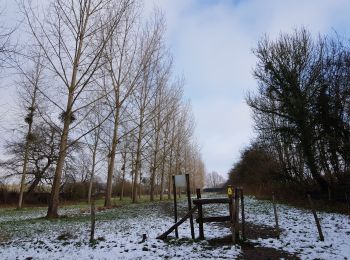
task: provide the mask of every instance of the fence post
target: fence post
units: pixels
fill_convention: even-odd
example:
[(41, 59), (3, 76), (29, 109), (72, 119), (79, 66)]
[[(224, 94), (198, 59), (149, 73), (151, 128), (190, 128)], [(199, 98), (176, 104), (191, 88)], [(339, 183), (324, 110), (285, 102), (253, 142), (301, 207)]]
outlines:
[(91, 244), (94, 240), (95, 228), (95, 199), (92, 199), (91, 202), (91, 229), (90, 238), (90, 242)]
[(244, 199), (243, 188), (241, 188), (240, 191), (241, 207), (242, 228), (242, 240), (245, 240), (246, 239), (245, 234), (245, 220), (244, 203)]
[(308, 200), (314, 216), (318, 231), (319, 235), (321, 241), (324, 241), (324, 238), (321, 227), (319, 220), (317, 216), (315, 208), (311, 197), (310, 194), (307, 194)]
[[(189, 174), (187, 174), (185, 175), (186, 181), (187, 196), (188, 200), (188, 210), (191, 211), (192, 207), (191, 202), (191, 198), (190, 185)], [(193, 219), (193, 215), (191, 215), (190, 218), (190, 223), (191, 235), (192, 239), (195, 239), (194, 226)]]
[(345, 193), (345, 197), (347, 204), (348, 214), (350, 218), (350, 204), (349, 199), (346, 192)]
[(234, 206), (235, 210), (234, 215), (234, 226), (235, 240), (236, 244), (239, 239), (239, 193), (239, 189), (237, 188), (235, 188), (234, 197), (235, 201)]
[(234, 207), (234, 200), (233, 193), (234, 193), (232, 185), (228, 185), (227, 188), (227, 193), (229, 200), (229, 209), (230, 221), (230, 225), (232, 240), (233, 244), (237, 243), (236, 242), (235, 240), (234, 223), (234, 216), (235, 212)]
[(229, 204), (230, 221), (230, 225), (232, 240), (233, 244), (235, 244), (236, 243), (235, 238), (234, 221), (234, 216), (235, 212), (234, 207), (234, 198), (235, 197), (231, 196), (228, 198), (230, 199)]
[[(198, 216), (199, 232), (199, 239), (203, 240), (205, 239), (204, 236), (203, 219), (203, 217), (202, 204), (198, 204)], [(201, 193), (200, 189), (196, 189), (197, 200), (198, 199), (202, 198), (201, 197)]]
[(279, 226), (278, 217), (277, 209), (275, 201), (275, 196), (273, 192), (272, 194), (272, 199), (274, 212), (275, 222), (275, 226), (277, 233), (277, 237), (279, 240), (280, 236), (280, 230)]
[[(173, 174), (172, 178), (173, 186), (173, 190), (174, 206), (174, 218), (176, 224), (177, 222), (177, 200), (176, 196), (177, 197), (175, 181), (175, 177)], [(178, 228), (176, 226), (175, 231), (175, 237), (178, 238), (179, 238), (178, 232)]]

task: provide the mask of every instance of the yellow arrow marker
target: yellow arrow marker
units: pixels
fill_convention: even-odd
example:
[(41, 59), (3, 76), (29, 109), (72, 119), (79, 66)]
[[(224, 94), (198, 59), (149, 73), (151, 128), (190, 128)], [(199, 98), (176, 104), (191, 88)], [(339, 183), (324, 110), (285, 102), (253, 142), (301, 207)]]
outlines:
[(233, 195), (233, 187), (230, 185), (228, 185), (227, 189), (227, 193), (228, 197), (232, 197)]

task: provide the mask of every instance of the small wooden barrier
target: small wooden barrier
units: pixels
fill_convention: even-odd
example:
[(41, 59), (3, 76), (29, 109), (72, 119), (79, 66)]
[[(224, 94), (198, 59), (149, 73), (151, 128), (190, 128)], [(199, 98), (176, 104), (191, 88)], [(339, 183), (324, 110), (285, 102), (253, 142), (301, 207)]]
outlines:
[(179, 226), (187, 219), (196, 211), (198, 207), (196, 206), (194, 206), (185, 216), (176, 223), (169, 229), (161, 235), (156, 238), (159, 239), (166, 239), (166, 238), (172, 231), (177, 229), (178, 225)]
[(204, 230), (203, 223), (216, 222), (223, 222), (232, 220), (231, 215), (227, 216), (208, 217), (204, 217), (203, 214), (202, 206), (204, 205), (213, 204), (230, 204), (231, 200), (228, 198), (200, 198), (200, 194), (200, 190), (197, 190), (197, 198), (198, 196), (199, 198), (198, 198), (193, 200), (193, 204), (197, 206), (200, 210), (198, 212), (198, 217), (196, 220), (199, 224), (199, 237), (200, 241), (205, 239), (204, 234)]
[[(157, 239), (165, 239), (172, 231), (177, 230), (177, 227), (181, 225), (186, 219), (191, 218), (195, 211), (198, 210), (198, 217), (196, 221), (199, 225), (199, 239), (204, 241), (204, 223), (219, 222), (231, 222), (231, 228), (233, 243), (237, 243), (239, 239), (239, 199), (241, 199), (242, 209), (242, 236), (245, 240), (244, 227), (244, 210), (243, 193), (242, 189), (235, 188), (234, 196), (230, 196), (229, 198), (201, 198), (201, 194), (200, 189), (196, 189), (197, 195), (197, 199), (193, 199), (194, 206), (181, 220), (177, 222), (170, 228), (164, 233), (157, 237)], [(203, 217), (203, 205), (207, 205), (210, 204), (229, 204), (229, 215), (227, 216)], [(191, 229), (191, 234), (193, 237), (193, 232)]]

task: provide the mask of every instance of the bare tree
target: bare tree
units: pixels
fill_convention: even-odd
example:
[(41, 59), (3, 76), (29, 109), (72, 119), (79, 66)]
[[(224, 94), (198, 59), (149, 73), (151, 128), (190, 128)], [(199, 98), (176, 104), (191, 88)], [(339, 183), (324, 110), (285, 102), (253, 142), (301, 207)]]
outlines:
[(106, 115), (103, 115), (103, 111), (105, 107), (103, 106), (103, 102), (100, 100), (95, 103), (94, 109), (90, 112), (84, 125), (87, 129), (94, 129), (88, 135), (84, 136), (85, 141), (88, 149), (91, 155), (91, 165), (89, 171), (89, 179), (88, 198), (87, 200), (90, 205), (92, 193), (96, 170), (98, 165), (105, 158), (98, 158), (99, 151), (101, 150), (100, 145), (101, 147), (101, 137), (103, 130), (104, 125), (103, 124), (104, 119)]
[(219, 185), (223, 185), (225, 181), (224, 178), (215, 171), (211, 171), (213, 172), (209, 172), (205, 177), (206, 177), (206, 186), (210, 188), (217, 188), (221, 186)]
[(28, 130), (26, 134), (25, 140), (24, 157), (23, 167), (20, 186), (20, 190), (18, 203), (17, 207), (18, 209), (22, 208), (23, 196), (24, 191), (25, 187), (25, 182), (27, 170), (27, 165), (29, 157), (30, 142), (35, 138), (32, 133), (32, 129), (35, 111), (36, 110), (38, 99), (37, 101), (38, 92), (41, 83), (43, 68), (41, 59), (41, 55), (37, 56), (34, 64), (34, 68), (28, 73), (23, 73), (24, 81), (21, 85), (23, 86), (22, 93), (26, 92), (25, 94), (26, 96), (22, 99), (28, 112), (25, 118), (25, 121), (28, 125)]
[(41, 49), (44, 57), (47, 63), (47, 70), (52, 73), (52, 76), (60, 82), (59, 91), (65, 101), (63, 107), (56, 102), (54, 103), (61, 111), (61, 116), (63, 123), (60, 145), (60, 151), (51, 192), (48, 210), (47, 217), (51, 218), (58, 217), (59, 192), (60, 182), (68, 145), (68, 136), (71, 128), (75, 128), (71, 124), (82, 109), (91, 105), (92, 101), (86, 101), (86, 96), (92, 93), (94, 86), (95, 76), (102, 65), (102, 58), (106, 46), (122, 19), (125, 11), (132, 1), (93, 0), (71, 1), (58, 0), (52, 2), (48, 9), (48, 16), (43, 19), (39, 16), (38, 11), (33, 9), (31, 6), (23, 2), (22, 7), (31, 33), (34, 38), (36, 43)]
[(146, 123), (149, 123), (153, 116), (153, 111), (148, 110), (150, 107), (157, 91), (157, 86), (155, 83), (155, 71), (157, 68), (157, 64), (161, 58), (162, 54), (162, 40), (164, 28), (164, 19), (157, 13), (150, 22), (146, 26), (142, 35), (142, 49), (143, 57), (146, 57), (148, 62), (142, 67), (142, 73), (141, 82), (135, 92), (134, 97), (137, 113), (137, 139), (134, 175), (133, 184), (133, 192), (132, 201), (136, 203), (137, 197), (137, 189), (140, 178), (141, 181), (141, 166), (143, 142), (145, 134)]
[(108, 84), (106, 92), (111, 94), (107, 95), (107, 100), (113, 115), (111, 119), (113, 123), (113, 128), (110, 135), (111, 140), (109, 150), (109, 154), (106, 190), (105, 199), (105, 206), (110, 206), (111, 204), (113, 177), (118, 141), (119, 139), (118, 132), (120, 124), (120, 116), (122, 108), (139, 83), (139, 81), (143, 67), (147, 65), (148, 57), (142, 55), (145, 53), (140, 53), (140, 43), (138, 31), (140, 23), (137, 11), (136, 3), (128, 9), (123, 20), (121, 28), (111, 37), (106, 49), (106, 64), (104, 69), (107, 71)]
[[(34, 192), (40, 184), (48, 185), (52, 184), (53, 175), (57, 160), (58, 154), (58, 145), (60, 138), (60, 134), (59, 130), (46, 125), (37, 119), (36, 125), (33, 126), (31, 136), (31, 140), (29, 143), (27, 167), (26, 168), (26, 181), (25, 183), (28, 187), (25, 192), (29, 193)], [(17, 139), (8, 141), (5, 146), (6, 152), (10, 157), (9, 159), (1, 161), (0, 165), (4, 172), (4, 178), (10, 178), (14, 176), (21, 176), (23, 173), (24, 156), (26, 144), (28, 143), (24, 133), (24, 138), (15, 137)]]
[(0, 28), (0, 70), (7, 67), (11, 67), (12, 65), (12, 61), (13, 57), (12, 56), (15, 52), (15, 48), (11, 42), (11, 38), (16, 28), (11, 29), (3, 25), (4, 23), (4, 11), (0, 9), (0, 23), (1, 21)]

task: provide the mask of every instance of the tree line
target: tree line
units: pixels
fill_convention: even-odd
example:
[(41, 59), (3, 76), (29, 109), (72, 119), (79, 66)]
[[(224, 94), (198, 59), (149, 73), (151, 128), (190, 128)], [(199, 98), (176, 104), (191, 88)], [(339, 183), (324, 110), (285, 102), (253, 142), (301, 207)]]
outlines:
[[(136, 202), (142, 191), (142, 187), (146, 187), (152, 201), (157, 193), (162, 200), (164, 191), (170, 197), (172, 174), (191, 173), (191, 188), (204, 186), (204, 164), (194, 137), (195, 122), (189, 102), (185, 100), (183, 90), (184, 80), (173, 73), (173, 59), (164, 39), (166, 26), (162, 12), (156, 9), (146, 18), (141, 2), (134, 0), (92, 0), (72, 1), (56, 0), (41, 6), (34, 6), (26, 1), (20, 2), (19, 7), (24, 18), (18, 29), (24, 33), (26, 42), (17, 47), (11, 61), (6, 58), (16, 72), (15, 79), (19, 94), (19, 102), (25, 124), (18, 130), (19, 136), (5, 145), (9, 159), (1, 161), (3, 178), (20, 177), (20, 193), (18, 208), (22, 207), (24, 192), (31, 192), (43, 186), (51, 188), (47, 217), (57, 217), (60, 195), (65, 186), (73, 182), (88, 183), (88, 200), (90, 200), (98, 179), (105, 184), (105, 206), (111, 206), (113, 187), (118, 183), (120, 197), (123, 197), (125, 185), (130, 184), (132, 201)], [(1, 50), (2, 57), (9, 52)]]
[(271, 40), (267, 36), (260, 40), (254, 51), (257, 61), (253, 74), (258, 84), (257, 91), (249, 93), (246, 100), (252, 110), (257, 136), (252, 145), (243, 151), (241, 159), (231, 170), (231, 180), (241, 181), (251, 183), (270, 184), (281, 189), (288, 187), (292, 190), (303, 192), (317, 192), (330, 199), (340, 196), (344, 198), (344, 192), (349, 191), (350, 185), (350, 59), (350, 49), (349, 42), (338, 35), (334, 37), (323, 35), (314, 38), (308, 30), (302, 28), (288, 34), (282, 34), (275, 40)]

